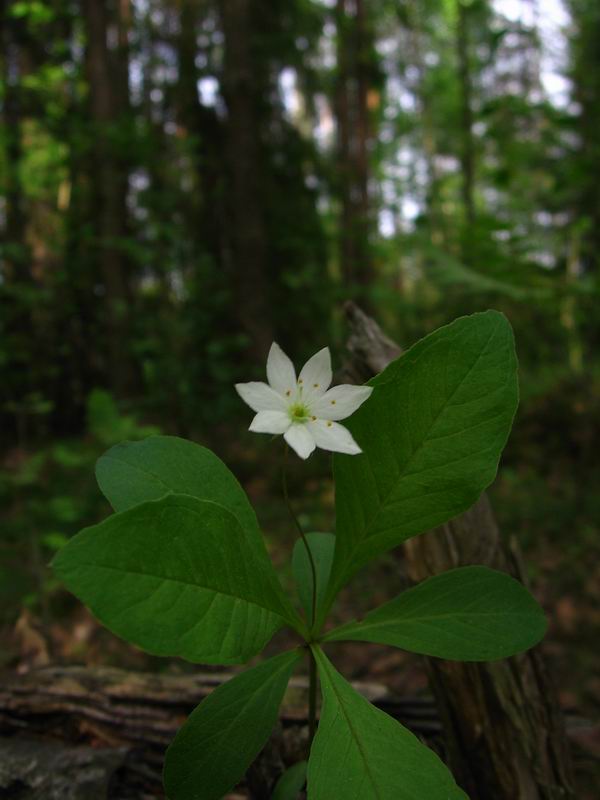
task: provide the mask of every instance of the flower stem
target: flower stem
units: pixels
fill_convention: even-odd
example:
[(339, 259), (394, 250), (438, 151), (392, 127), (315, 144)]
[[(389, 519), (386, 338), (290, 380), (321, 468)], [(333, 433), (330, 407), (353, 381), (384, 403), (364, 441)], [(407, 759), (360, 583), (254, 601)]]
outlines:
[(289, 512), (294, 522), (302, 540), (308, 556), (311, 571), (312, 585), (312, 598), (311, 619), (310, 624), (312, 629), (314, 627), (316, 616), (317, 584), (316, 567), (312, 553), (304, 532), (292, 508), (289, 498), (287, 483), (287, 459), (289, 447), (285, 442), (282, 475), (282, 487), (284, 499)]
[(308, 753), (309, 756), (316, 729), (317, 703), (317, 676), (316, 661), (312, 649), (309, 652), (309, 724)]
[[(312, 603), (310, 627), (314, 629), (316, 617), (317, 585), (316, 568), (313, 556), (304, 532), (292, 508), (289, 498), (287, 483), (287, 467), (288, 445), (285, 443), (282, 473), (282, 486), (285, 503), (303, 542), (309, 561), (312, 580)], [(307, 648), (309, 657), (309, 720), (309, 732), (307, 748), (307, 759), (309, 755), (316, 730), (317, 706), (317, 671), (315, 658), (311, 648)]]

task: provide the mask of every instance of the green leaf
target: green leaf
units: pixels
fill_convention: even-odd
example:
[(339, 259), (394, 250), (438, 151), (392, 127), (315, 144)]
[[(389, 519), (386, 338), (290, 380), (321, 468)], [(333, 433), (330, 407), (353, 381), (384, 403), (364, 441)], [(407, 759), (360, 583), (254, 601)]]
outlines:
[(54, 551), (57, 551), (67, 544), (69, 540), (64, 534), (60, 532), (52, 531), (42, 536), (41, 541), (45, 546)]
[(280, 599), (281, 591), (274, 571), (258, 563), (236, 518), (223, 506), (184, 495), (172, 495), (136, 506), (78, 533), (54, 558), (53, 567), (66, 586), (89, 607), (94, 615), (113, 632), (156, 656), (180, 656), (194, 662), (222, 664), (239, 663), (258, 653), (283, 624), (286, 610)]
[(456, 784), (450, 772), (435, 754), (398, 722), (374, 706), (352, 688), (334, 668), (320, 649), (316, 646), (313, 651), (317, 660), (323, 696), (323, 704), (318, 730), (311, 749), (308, 768), (308, 800), (330, 800), (335, 797), (350, 800), (467, 800), (466, 795)]
[[(124, 511), (146, 501), (156, 500), (170, 493), (185, 494), (203, 500), (210, 500), (224, 507), (236, 517), (258, 562), (262, 564), (264, 570), (273, 569), (259, 528), (255, 513), (244, 491), (235, 477), (224, 463), (211, 451), (190, 441), (171, 436), (152, 436), (140, 442), (124, 442), (111, 448), (96, 463), (96, 476), (101, 490), (116, 511)], [(281, 601), (287, 607), (289, 614), (299, 621), (284, 594), (280, 592)]]
[[(335, 546), (335, 535), (327, 533), (307, 533), (306, 537), (315, 565), (317, 581), (317, 610), (322, 605), (329, 578)], [(305, 612), (307, 621), (312, 620), (313, 578), (309, 559), (304, 542), (300, 538), (295, 544), (292, 559), (292, 568), (301, 604)]]
[(285, 771), (277, 783), (270, 800), (296, 800), (306, 781), (307, 765), (307, 761), (302, 761), (296, 763)]
[(313, 651), (317, 660), (323, 695), (323, 706), (318, 730), (311, 749), (308, 765), (308, 800), (328, 800), (333, 797), (342, 797), (346, 800), (433, 800), (466, 800), (466, 795), (456, 784), (450, 772), (434, 753), (398, 722), (374, 706), (354, 689), (335, 669), (320, 648), (314, 647)]
[(503, 315), (490, 311), (459, 319), (422, 340), (370, 382), (375, 388), (371, 398), (350, 418), (348, 426), (364, 452), (359, 456), (334, 456), (337, 521), (336, 549), (327, 606), (347, 580), (366, 562), (407, 539), (444, 522), (469, 508), (495, 477), (499, 458), (509, 433), (518, 401), (517, 366), (511, 327)]
[(144, 502), (161, 498), (169, 493), (187, 494), (202, 499), (214, 501), (225, 507), (235, 515), (243, 528), (258, 530), (256, 517), (244, 491), (234, 476), (223, 462), (210, 450), (187, 440), (171, 436), (152, 436), (140, 442), (123, 442), (111, 448), (97, 461), (96, 476), (101, 490), (116, 511), (122, 511)]
[(170, 800), (219, 800), (238, 783), (265, 744), (278, 718), (278, 710), (293, 670), (303, 654), (297, 650), (276, 656), (238, 675), (212, 692), (192, 713), (177, 734), (165, 755), (164, 782), (166, 791)]
[(546, 620), (540, 606), (522, 584), (507, 575), (482, 566), (469, 566), (452, 570), (428, 579), (368, 614), (363, 621), (349, 623), (323, 637), (328, 641), (356, 640), (390, 645), (414, 652), (446, 659), (469, 661), (493, 660), (514, 655), (533, 646), (543, 637), (546, 627)]

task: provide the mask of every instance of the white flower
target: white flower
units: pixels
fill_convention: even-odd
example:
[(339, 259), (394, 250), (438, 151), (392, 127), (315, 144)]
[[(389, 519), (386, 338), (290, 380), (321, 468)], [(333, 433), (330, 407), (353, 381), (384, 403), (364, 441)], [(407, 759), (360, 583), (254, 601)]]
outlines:
[(362, 452), (348, 430), (336, 422), (349, 416), (365, 402), (372, 392), (372, 388), (367, 386), (340, 385), (329, 389), (332, 378), (331, 359), (329, 348), (325, 347), (309, 359), (297, 379), (293, 363), (277, 344), (272, 343), (267, 362), (267, 375), (268, 383), (254, 382), (236, 384), (235, 387), (241, 397), (256, 413), (248, 430), (260, 433), (283, 434), (285, 440), (301, 458), (306, 459), (317, 446), (326, 450), (354, 455)]

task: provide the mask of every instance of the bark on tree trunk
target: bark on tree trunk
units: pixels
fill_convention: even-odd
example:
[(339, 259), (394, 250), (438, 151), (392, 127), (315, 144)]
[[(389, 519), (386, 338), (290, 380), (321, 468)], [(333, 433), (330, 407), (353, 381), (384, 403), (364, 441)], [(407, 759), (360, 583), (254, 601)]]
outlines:
[(417, 84), (415, 88), (415, 95), (419, 108), (421, 141), (427, 169), (426, 204), (430, 222), (432, 242), (437, 246), (450, 250), (440, 194), (441, 173), (436, 160), (439, 150), (433, 116), (431, 99), (426, 88), (427, 67), (423, 45), (423, 11), (419, 0), (409, 0), (402, 12), (405, 13), (409, 32), (410, 58), (418, 72)]
[(370, 146), (372, 135), (369, 106), (371, 37), (366, 8), (363, 0), (354, 0), (351, 11), (347, 0), (337, 0), (336, 12), (337, 34), (337, 60), (336, 112), (340, 214), (340, 260), (342, 275), (347, 283), (358, 289), (367, 287), (371, 283), (372, 269), (372, 255), (369, 241), (372, 227), (369, 185), (370, 173)]
[(11, 14), (10, 4), (4, 0), (0, 4), (0, 79), (3, 91), (1, 110), (3, 153), (2, 181), (5, 194), (1, 234), (2, 242), (0, 261), (1, 280), (0, 315), (2, 341), (6, 341), (10, 359), (12, 380), (2, 387), (5, 396), (4, 409), (12, 405), (14, 410), (8, 419), (8, 425), (2, 424), (3, 434), (8, 434), (7, 440), (13, 437), (10, 432), (15, 428), (13, 443), (24, 448), (35, 429), (27, 407), (27, 396), (38, 388), (34, 371), (23, 357), (25, 350), (22, 343), (30, 343), (38, 354), (45, 340), (40, 339), (35, 310), (29, 301), (18, 298), (24, 293), (30, 293), (39, 282), (40, 275), (36, 273), (32, 250), (30, 221), (32, 204), (27, 202), (23, 184), (22, 164), (24, 124), (32, 114), (22, 82), (36, 69), (24, 21)]
[(600, 34), (600, 16), (597, 5), (591, 0), (581, 0), (569, 4), (572, 15), (573, 31), (571, 45), (572, 58), (573, 94), (580, 107), (577, 123), (577, 131), (579, 142), (579, 151), (578, 155), (580, 175), (579, 188), (575, 216), (588, 222), (583, 229), (582, 244), (582, 263), (585, 271), (597, 276), (600, 270), (600, 186), (598, 180), (598, 171), (600, 167), (600, 146), (598, 140), (598, 133), (600, 122), (600, 51), (598, 45)]
[[(177, 114), (181, 127), (193, 141), (192, 156), (196, 182), (192, 196), (183, 211), (188, 220), (190, 235), (195, 238), (199, 249), (210, 254), (213, 270), (218, 271), (223, 269), (227, 249), (226, 244), (233, 231), (226, 228), (226, 209), (224, 199), (222, 168), (226, 155), (223, 139), (223, 125), (216, 110), (202, 105), (198, 95), (198, 82), (201, 77), (196, 62), (198, 51), (197, 41), (201, 8), (199, 4), (191, 4), (186, 0), (179, 0), (180, 12), (180, 30), (177, 42), (179, 68), (177, 98)], [(226, 320), (223, 329), (229, 331), (232, 320)]]
[(231, 270), (237, 316), (241, 329), (249, 336), (248, 352), (252, 359), (263, 359), (273, 339), (267, 276), (267, 239), (261, 183), (261, 134), (258, 110), (265, 101), (259, 63), (253, 51), (256, 32), (254, 0), (220, 0), (221, 19), (225, 38), (223, 73), (223, 94), (227, 108), (226, 133), (226, 144), (230, 205)]
[(456, 45), (461, 96), (461, 148), (462, 194), (465, 223), (463, 254), (463, 259), (467, 264), (473, 261), (470, 249), (471, 232), (475, 219), (474, 185), (475, 177), (475, 162), (473, 132), (472, 83), (470, 61), (469, 10), (468, 5), (461, 0), (457, 0), (457, 22)]
[[(556, 693), (540, 649), (535, 648), (520, 656), (491, 663), (465, 663), (426, 658), (431, 684), (443, 723), (449, 764), (457, 780), (473, 800), (555, 800), (574, 797), (571, 760), (565, 728)], [(431, 532), (408, 541), (404, 548), (408, 574), (412, 580), (418, 581), (452, 568), (472, 564), (482, 564), (504, 571), (526, 583), (516, 542), (505, 543), (501, 538), (487, 497), (484, 493), (477, 503), (466, 513)], [(350, 332), (348, 347), (351, 357), (347, 372), (360, 383), (378, 373), (402, 350), (383, 334), (376, 323), (352, 303), (346, 309)]]
[(30, 258), (26, 241), (26, 219), (20, 173), (22, 151), (21, 132), (22, 115), (21, 102), (22, 57), (19, 39), (19, 22), (8, 18), (6, 3), (1, 3), (0, 8), (2, 55), (2, 79), (4, 87), (4, 100), (2, 110), (2, 118), (5, 134), (5, 175), (6, 209), (3, 230), (5, 244), (9, 245), (3, 256), (5, 267), (5, 279), (27, 283), (31, 282), (30, 265)]
[(129, 99), (126, 81), (128, 74), (126, 37), (128, 2), (120, 1), (115, 22), (118, 40), (116, 53), (111, 53), (108, 48), (109, 9), (106, 3), (95, 0), (84, 0), (83, 5), (87, 34), (86, 67), (90, 91), (90, 116), (94, 124), (94, 136), (89, 169), (89, 177), (94, 196), (91, 217), (98, 255), (98, 272), (104, 288), (105, 319), (107, 343), (107, 373), (115, 390), (120, 393), (127, 389), (132, 379), (131, 366), (127, 359), (128, 313), (130, 303), (128, 263), (122, 243), (128, 232), (127, 194), (128, 184), (128, 167), (119, 156), (115, 144), (115, 128), (127, 112)]

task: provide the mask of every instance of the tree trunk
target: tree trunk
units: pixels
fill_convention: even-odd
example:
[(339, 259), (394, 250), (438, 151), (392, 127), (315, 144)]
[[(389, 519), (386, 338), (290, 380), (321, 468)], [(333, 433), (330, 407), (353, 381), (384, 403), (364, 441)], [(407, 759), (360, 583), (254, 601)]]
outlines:
[(461, 106), (461, 145), (460, 158), (462, 174), (462, 196), (465, 225), (463, 236), (463, 261), (468, 264), (473, 261), (470, 245), (472, 238), (472, 227), (475, 221), (474, 183), (475, 179), (475, 161), (473, 131), (472, 82), (470, 60), (470, 11), (468, 5), (461, 0), (457, 0), (457, 21), (456, 44), (459, 74)]
[(267, 271), (267, 238), (261, 180), (262, 147), (261, 142), (260, 108), (266, 100), (267, 90), (261, 72), (264, 67), (256, 56), (256, 10), (254, 0), (220, 0), (221, 19), (225, 38), (223, 72), (223, 96), (227, 107), (226, 140), (228, 184), (231, 276), (237, 318), (241, 329), (248, 337), (248, 353), (253, 360), (263, 360), (273, 338)]
[(582, 259), (585, 270), (598, 276), (600, 269), (600, 189), (598, 178), (600, 167), (600, 146), (598, 136), (600, 125), (600, 49), (598, 45), (600, 34), (600, 12), (596, 0), (570, 0), (569, 5), (573, 21), (573, 34), (571, 42), (573, 68), (572, 72), (574, 97), (580, 107), (577, 124), (580, 147), (578, 155), (580, 182), (577, 213), (580, 217), (589, 221), (582, 243)]
[[(432, 686), (443, 723), (449, 764), (457, 780), (473, 800), (553, 800), (574, 797), (571, 760), (557, 694), (548, 674), (540, 648), (534, 648), (523, 655), (491, 663), (465, 663), (426, 658)], [(414, 582), (462, 565), (481, 564), (505, 571), (525, 583), (525, 576), (516, 543), (506, 544), (501, 538), (487, 497), (484, 493), (469, 511), (428, 534), (409, 540), (404, 547), (408, 574)], [(352, 304), (347, 304), (347, 314), (350, 330), (348, 346), (351, 356), (349, 374), (361, 382), (376, 374), (401, 352), (381, 331), (375, 322)]]
[(371, 62), (372, 36), (364, 0), (352, 0), (352, 10), (348, 0), (337, 0), (336, 12), (337, 34), (337, 79), (335, 105), (337, 132), (340, 216), (339, 228), (340, 266), (344, 281), (355, 291), (362, 291), (371, 284), (373, 269), (371, 243), (373, 225), (369, 185), (370, 177), (370, 149), (373, 137), (369, 105), (371, 85)]
[(192, 140), (191, 154), (196, 185), (184, 211), (189, 227), (189, 236), (196, 241), (199, 257), (208, 255), (211, 261), (211, 272), (223, 270), (228, 234), (225, 224), (226, 210), (224, 202), (222, 167), (226, 156), (223, 144), (223, 124), (214, 108), (205, 107), (200, 103), (198, 92), (199, 71), (196, 65), (198, 26), (200, 18), (198, 4), (192, 4), (185, 0), (179, 0), (180, 14), (180, 30), (177, 42), (179, 69), (178, 77), (177, 110), (178, 119), (186, 136)]
[(5, 168), (4, 187), (6, 198), (6, 214), (3, 227), (4, 243), (10, 245), (3, 255), (5, 279), (21, 281), (27, 283), (31, 282), (30, 259), (26, 242), (26, 219), (20, 175), (22, 148), (21, 134), (22, 110), (22, 94), (20, 84), (22, 76), (22, 56), (19, 33), (22, 22), (8, 16), (8, 3), (4, 2), (0, 5), (2, 38), (2, 78), (4, 89), (2, 116), (5, 140)]
[(600, 12), (597, 0), (571, 0), (568, 4), (572, 19), (570, 44), (572, 65), (573, 97), (579, 107), (574, 132), (579, 144), (571, 169), (574, 170), (576, 190), (572, 211), (573, 221), (573, 236), (579, 239), (580, 261), (581, 272), (592, 277), (595, 283), (595, 291), (587, 314), (583, 314), (588, 341), (586, 349), (591, 353), (595, 352), (600, 342), (600, 320), (593, 310), (600, 298), (600, 201), (600, 134)]
[(441, 199), (441, 175), (436, 159), (439, 151), (434, 120), (432, 114), (432, 103), (426, 87), (427, 67), (423, 44), (424, 30), (422, 9), (419, 0), (409, 0), (404, 11), (408, 26), (411, 62), (418, 72), (417, 84), (415, 88), (415, 95), (418, 105), (419, 124), (418, 128), (421, 138), (421, 144), (427, 168), (427, 182), (425, 198), (433, 245), (450, 250), (449, 246)]
[(25, 108), (25, 94), (22, 83), (32, 69), (31, 59), (23, 20), (10, 14), (10, 3), (4, 0), (0, 4), (1, 77), (3, 92), (1, 113), (3, 148), (2, 190), (4, 195), (4, 218), (2, 222), (2, 239), (0, 295), (0, 333), (10, 365), (7, 372), (12, 378), (3, 385), (3, 413), (12, 406), (1, 426), (5, 434), (14, 431), (11, 443), (22, 447), (27, 446), (30, 433), (30, 417), (27, 406), (27, 396), (38, 388), (35, 381), (37, 375), (24, 355), (29, 353), (29, 342), (38, 342), (38, 334), (32, 298), (35, 284), (30, 238), (28, 234), (28, 211), (22, 179), (23, 129), (29, 111)]
[[(129, 283), (129, 265), (123, 244), (128, 232), (127, 192), (128, 188), (128, 166), (118, 151), (116, 130), (126, 117), (129, 101), (127, 81), (128, 73), (126, 35), (129, 6), (127, 0), (119, 0), (115, 21), (109, 18), (109, 4), (95, 0), (82, 0), (87, 34), (86, 69), (89, 86), (89, 111), (93, 126), (93, 142), (90, 153), (89, 176), (93, 199), (90, 211), (98, 275), (103, 287), (107, 363), (104, 370), (116, 393), (124, 393), (132, 383), (131, 363), (127, 357), (130, 300)], [(110, 23), (114, 23), (118, 38), (116, 52), (109, 51), (107, 40)]]

